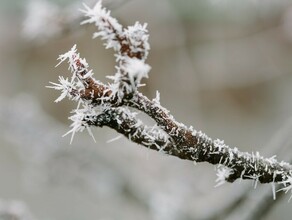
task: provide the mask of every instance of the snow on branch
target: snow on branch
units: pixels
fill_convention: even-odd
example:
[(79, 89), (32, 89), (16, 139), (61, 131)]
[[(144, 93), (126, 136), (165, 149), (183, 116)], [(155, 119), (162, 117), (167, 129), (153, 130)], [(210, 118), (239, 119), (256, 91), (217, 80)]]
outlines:
[[(109, 77), (114, 80), (112, 84), (106, 85), (95, 79), (86, 60), (80, 57), (75, 44), (69, 52), (59, 56), (60, 63), (67, 60), (72, 74), (70, 80), (59, 76), (59, 83), (52, 83), (47, 87), (62, 91), (61, 95), (56, 99), (56, 103), (67, 97), (71, 100), (78, 102), (77, 108), (73, 110), (71, 130), (67, 134), (72, 133), (71, 142), (75, 133), (87, 129), (92, 137), (91, 126), (101, 127), (107, 126), (126, 136), (129, 140), (154, 150), (186, 160), (197, 162), (206, 162), (217, 165), (217, 186), (221, 185), (226, 182), (233, 182), (238, 179), (251, 179), (256, 183), (264, 183), (279, 184), (284, 192), (292, 192), (292, 167), (289, 163), (277, 161), (275, 157), (265, 158), (257, 152), (253, 153), (242, 152), (236, 148), (231, 148), (219, 139), (213, 140), (203, 133), (176, 121), (169, 111), (160, 105), (159, 92), (155, 99), (151, 100), (137, 91), (142, 79), (149, 76), (150, 66), (145, 63), (149, 50), (147, 25), (136, 24), (124, 29), (115, 18), (111, 17), (110, 12), (103, 7), (100, 0), (92, 9), (85, 5), (84, 13), (87, 18), (83, 23), (93, 23), (98, 29), (94, 36), (105, 40), (105, 47), (114, 49), (117, 63), (115, 76)], [(138, 120), (135, 113), (131, 112), (130, 107), (145, 113), (155, 121), (156, 125), (152, 127), (145, 126), (142, 121)]]

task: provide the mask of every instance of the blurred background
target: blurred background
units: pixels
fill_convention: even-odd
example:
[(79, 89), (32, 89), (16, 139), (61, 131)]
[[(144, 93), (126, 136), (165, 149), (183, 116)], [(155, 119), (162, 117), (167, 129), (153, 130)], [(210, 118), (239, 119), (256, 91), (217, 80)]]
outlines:
[[(56, 82), (59, 75), (69, 76), (66, 63), (55, 69), (57, 56), (67, 51), (76, 43), (82, 57), (86, 58), (97, 79), (107, 83), (106, 75), (114, 74), (115, 61), (112, 50), (105, 50), (100, 39), (91, 40), (95, 27), (88, 25), (80, 26), (82, 2), (69, 0), (49, 0), (15, 1), (1, 0), (0, 5), (0, 92), (0, 219), (7, 220), (82, 220), (86, 219), (107, 220), (151, 219), (164, 220), (269, 219), (291, 219), (291, 206), (288, 202), (290, 194), (277, 193), (277, 200), (273, 201), (272, 188), (270, 184), (254, 186), (253, 181), (243, 181), (214, 188), (216, 177), (214, 166), (204, 163), (196, 164), (154, 152), (134, 144), (123, 137), (113, 142), (108, 141), (119, 136), (116, 132), (106, 128), (97, 128), (93, 130), (97, 143), (93, 142), (86, 132), (77, 134), (71, 146), (69, 136), (62, 137), (69, 129), (68, 117), (75, 104), (67, 100), (54, 104), (59, 92), (45, 88), (49, 81)], [(151, 49), (147, 63), (152, 66), (147, 85), (140, 90), (151, 99), (155, 97), (156, 90), (160, 91), (162, 105), (170, 110), (177, 120), (204, 132), (211, 137), (225, 140), (226, 144), (244, 151), (261, 152), (263, 156), (270, 157), (276, 154), (279, 160), (292, 161), (292, 100), (292, 0), (245, 0), (183, 0), (103, 0), (104, 4), (124, 26), (131, 25), (137, 21), (148, 23)], [(146, 124), (153, 123), (149, 118), (142, 116)], [(88, 0), (86, 4), (93, 6), (95, 2)]]

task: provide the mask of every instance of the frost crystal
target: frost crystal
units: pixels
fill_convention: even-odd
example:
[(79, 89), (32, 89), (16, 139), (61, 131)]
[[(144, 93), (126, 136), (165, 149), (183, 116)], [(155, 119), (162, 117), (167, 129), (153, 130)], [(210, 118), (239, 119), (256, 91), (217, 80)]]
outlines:
[(93, 121), (93, 118), (96, 117), (97, 114), (94, 109), (90, 108), (92, 107), (88, 105), (84, 105), (82, 109), (77, 109), (72, 112), (75, 114), (68, 118), (74, 122), (69, 126), (73, 128), (63, 135), (63, 137), (69, 134), (71, 134), (71, 138), (70, 143), (71, 144), (75, 135), (76, 132), (81, 132), (86, 128), (91, 137), (93, 138), (94, 142), (96, 142), (96, 141), (90, 128), (88, 124), (88, 121)]
[(129, 58), (125, 60), (124, 70), (128, 73), (128, 75), (129, 79), (132, 86), (133, 87), (139, 86), (140, 82), (142, 79), (143, 78), (148, 78), (148, 72), (150, 71), (151, 67), (147, 64), (146, 64), (142, 61), (136, 58)]
[(157, 104), (158, 105), (160, 105), (160, 93), (157, 89), (156, 94), (156, 96), (153, 100), (153, 102)]
[(58, 102), (62, 100), (66, 97), (70, 99), (78, 102), (78, 108), (71, 112), (74, 114), (68, 118), (72, 121), (71, 128), (64, 136), (71, 134), (71, 139), (70, 143), (72, 143), (74, 136), (76, 132), (82, 132), (86, 128), (90, 135), (93, 139), (95, 141), (94, 137), (88, 124), (89, 121), (92, 121), (95, 116), (99, 114), (99, 106), (95, 106), (90, 103), (90, 101), (82, 99), (80, 96), (81, 91), (88, 87), (86, 80), (89, 78), (94, 81), (92, 77), (93, 73), (92, 70), (88, 70), (88, 64), (85, 59), (81, 58), (79, 53), (77, 53), (77, 48), (75, 44), (69, 51), (63, 54), (58, 57), (59, 62), (56, 66), (60, 65), (63, 62), (67, 61), (69, 65), (69, 69), (72, 73), (72, 77), (69, 81), (68, 78), (64, 79), (64, 77), (59, 76), (59, 83), (50, 82), (51, 85), (46, 87), (61, 91), (61, 95), (54, 102)]
[(85, 3), (84, 6), (85, 9), (81, 10), (85, 15), (88, 19), (83, 21), (81, 24), (93, 23), (97, 26), (98, 30), (99, 31), (94, 33), (93, 38), (100, 37), (107, 42), (105, 44), (106, 48), (112, 48), (116, 51), (120, 50), (121, 46), (119, 42), (119, 38), (122, 34), (122, 26), (118, 23), (116, 19), (110, 16), (110, 11), (108, 11), (104, 8), (102, 6), (102, 1), (98, 1), (94, 7), (92, 8), (94, 9), (89, 8)]
[(291, 195), (288, 201), (290, 201), (292, 198), (292, 176), (288, 176), (287, 178), (288, 179), (282, 182), (281, 183), (285, 186), (277, 191), (284, 191), (286, 193), (290, 192), (291, 194)]
[(131, 51), (135, 53), (140, 52), (145, 55), (142, 58), (142, 60), (145, 60), (147, 58), (149, 49), (150, 49), (150, 46), (148, 42), (149, 35), (147, 34), (148, 32), (147, 28), (147, 24), (146, 22), (143, 26), (138, 22), (136, 22), (135, 25), (131, 26), (130, 26), (126, 29), (125, 30), (125, 35), (128, 40), (128, 43), (130, 46)]
[(73, 85), (68, 80), (68, 78), (64, 79), (64, 77), (60, 76), (59, 77), (59, 82), (61, 83), (57, 84), (59, 83), (50, 82), (51, 86), (47, 86), (47, 88), (51, 88), (56, 90), (60, 90), (61, 91), (61, 95), (55, 100), (56, 103), (61, 101), (62, 100), (67, 96), (70, 96), (71, 98), (70, 93), (71, 89)]
[(60, 60), (59, 62), (56, 66), (56, 67), (60, 65), (63, 62), (68, 59), (69, 67), (70, 70), (73, 71), (75, 66), (76, 66), (74, 62), (75, 59), (73, 58), (78, 56), (77, 54), (76, 43), (69, 51), (63, 54), (59, 55), (58, 60)]
[(220, 165), (218, 165), (217, 170), (217, 174), (216, 172), (217, 177), (216, 182), (218, 183), (214, 186), (217, 187), (223, 185), (226, 181), (227, 178), (232, 174), (233, 174), (233, 170), (227, 167)]
[(141, 25), (138, 21), (132, 26), (124, 28), (119, 24), (115, 18), (111, 17), (110, 13), (111, 12), (102, 7), (101, 1), (98, 1), (92, 9), (85, 5), (82, 11), (88, 19), (82, 22), (82, 24), (93, 23), (97, 27), (98, 31), (93, 34), (93, 37), (101, 37), (102, 40), (105, 40), (105, 47), (114, 49), (116, 53), (115, 56), (118, 64), (116, 67), (117, 71), (115, 75), (116, 76), (108, 77), (115, 82), (110, 87), (113, 93), (118, 99), (120, 102), (127, 95), (131, 94), (137, 90), (137, 87), (142, 86), (140, 83), (142, 78), (148, 77), (148, 73), (150, 69), (149, 65), (144, 63), (148, 55), (148, 52), (150, 48), (148, 41), (149, 36), (147, 29), (147, 24)]
[[(93, 74), (91, 70), (87, 70), (88, 66), (88, 64), (85, 59), (80, 58), (79, 52), (78, 54), (77, 52), (76, 45), (74, 45), (69, 51), (64, 54), (63, 54), (58, 57), (59, 63), (55, 66), (59, 66), (62, 62), (68, 60), (69, 68), (73, 75), (70, 81), (66, 78), (59, 76), (59, 83), (56, 83), (50, 82), (51, 85), (46, 87), (61, 91), (61, 95), (54, 102), (58, 102), (62, 100), (66, 97), (67, 97), (72, 100), (78, 101), (80, 97), (79, 97), (77, 92), (80, 90), (84, 89), (84, 83), (82, 80), (92, 76), (92, 74)], [(82, 75), (84, 71), (87, 74)]]

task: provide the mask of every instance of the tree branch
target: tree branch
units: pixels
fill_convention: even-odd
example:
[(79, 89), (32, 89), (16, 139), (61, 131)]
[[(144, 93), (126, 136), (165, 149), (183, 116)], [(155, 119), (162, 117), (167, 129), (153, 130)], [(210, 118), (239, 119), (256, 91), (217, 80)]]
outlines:
[[(92, 10), (86, 6), (84, 12), (88, 19), (83, 23), (94, 23), (99, 30), (93, 36), (101, 36), (105, 41), (106, 48), (113, 48), (116, 53), (117, 61), (117, 72), (113, 78), (114, 83), (106, 85), (93, 78), (93, 74), (85, 60), (81, 58), (75, 46), (68, 52), (58, 57), (61, 62), (68, 60), (69, 68), (73, 75), (70, 81), (60, 76), (59, 80), (60, 84), (53, 83), (49, 87), (61, 91), (60, 97), (56, 100), (57, 102), (66, 97), (79, 103), (74, 113), (70, 118), (73, 122), (71, 126), (73, 128), (67, 133), (72, 133), (72, 138), (76, 132), (86, 129), (91, 133), (90, 126), (107, 126), (122, 134), (132, 141), (154, 150), (186, 160), (197, 162), (207, 162), (214, 165), (218, 165), (217, 174), (217, 186), (227, 182), (233, 182), (238, 179), (250, 179), (262, 183), (278, 183), (284, 185), (282, 190), (291, 191), (292, 175), (292, 167), (289, 163), (276, 161), (275, 156), (268, 158), (263, 158), (258, 152), (254, 153), (241, 152), (236, 148), (231, 148), (219, 140), (213, 140), (203, 133), (176, 121), (166, 108), (161, 106), (159, 100), (159, 92), (155, 99), (151, 100), (137, 91), (143, 77), (148, 77), (149, 65), (145, 64), (149, 48), (146, 26), (138, 23), (125, 29), (115, 19), (111, 17), (109, 12), (101, 6), (100, 0)], [(146, 127), (127, 107), (134, 108), (145, 113), (157, 123), (154, 127)]]
[[(156, 121), (159, 127), (163, 129), (172, 139), (174, 143), (172, 147), (164, 150), (165, 153), (187, 160), (199, 162), (208, 162), (212, 164), (220, 164), (224, 165), (230, 169), (230, 175), (227, 176), (225, 180), (229, 182), (232, 182), (239, 178), (246, 179), (253, 179), (263, 183), (287, 181), (286, 177), (291, 175), (291, 165), (284, 162), (277, 162), (274, 157), (270, 158), (264, 158), (260, 156), (258, 152), (254, 154), (240, 152), (237, 148), (231, 148), (219, 140), (213, 140), (200, 131), (198, 132), (191, 128), (188, 128), (181, 124), (175, 121), (173, 117), (169, 114), (167, 110), (140, 94), (136, 93), (132, 100), (126, 103), (130, 106), (138, 109), (146, 113)], [(119, 117), (121, 124), (132, 131), (136, 129), (141, 131), (141, 127), (134, 127), (133, 118), (123, 117)], [(104, 124), (114, 129), (128, 137), (128, 132), (121, 130), (119, 125), (111, 120)], [(144, 145), (142, 142), (135, 142)]]

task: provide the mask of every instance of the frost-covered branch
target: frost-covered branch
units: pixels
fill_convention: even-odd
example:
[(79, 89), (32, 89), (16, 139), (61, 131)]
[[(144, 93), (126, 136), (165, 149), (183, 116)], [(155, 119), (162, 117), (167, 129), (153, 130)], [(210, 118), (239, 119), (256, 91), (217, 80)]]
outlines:
[[(156, 98), (151, 100), (137, 91), (142, 79), (147, 76), (151, 66), (145, 63), (149, 48), (146, 24), (142, 25), (138, 23), (127, 28), (123, 28), (102, 5), (100, 0), (91, 10), (87, 5), (83, 11), (87, 19), (83, 23), (94, 23), (98, 30), (93, 37), (101, 37), (105, 42), (106, 48), (114, 48), (117, 64), (117, 73), (109, 78), (113, 79), (113, 83), (106, 85), (93, 78), (93, 73), (89, 68), (86, 60), (81, 58), (75, 46), (68, 52), (59, 57), (60, 63), (67, 60), (72, 74), (71, 79), (59, 78), (59, 84), (53, 83), (48, 87), (62, 91), (56, 102), (60, 101), (66, 97), (78, 103), (78, 107), (73, 111), (74, 115), (69, 118), (73, 121), (72, 128), (68, 133), (72, 133), (72, 139), (76, 132), (82, 131), (86, 128), (93, 137), (90, 126), (107, 126), (112, 128), (134, 142), (144, 146), (179, 158), (196, 162), (207, 162), (218, 166), (217, 171), (217, 186), (227, 182), (233, 182), (238, 179), (250, 179), (260, 183), (272, 183), (273, 188), (275, 183), (283, 185), (282, 190), (292, 192), (292, 172), (290, 163), (276, 161), (275, 156), (268, 158), (262, 157), (258, 152), (254, 153), (241, 152), (236, 148), (231, 148), (218, 139), (213, 140), (203, 133), (176, 121), (166, 108), (161, 106), (158, 92)], [(145, 113), (157, 123), (154, 127), (147, 127), (130, 111), (129, 106)], [(274, 198), (276, 193), (274, 189)]]
[(92, 116), (84, 116), (83, 120), (91, 126), (95, 126), (100, 127), (107, 126), (114, 129), (118, 132), (122, 134), (132, 141), (138, 144), (144, 145), (144, 146), (154, 150), (165, 152), (169, 152), (174, 147), (170, 139), (167, 134), (160, 131), (158, 127), (148, 127), (144, 125), (140, 120), (136, 119), (135, 114), (131, 112), (123, 107), (116, 108), (111, 108), (106, 110), (102, 113), (98, 115)]
[(115, 56), (118, 64), (116, 67), (117, 72), (114, 77), (110, 77), (114, 82), (112, 85), (113, 92), (117, 94), (120, 99), (127, 98), (131, 98), (133, 93), (137, 91), (137, 87), (139, 87), (141, 79), (148, 76), (150, 66), (144, 63), (148, 55), (148, 52), (150, 48), (148, 41), (147, 24), (142, 25), (136, 21), (135, 25), (124, 28), (118, 23), (116, 19), (110, 16), (110, 12), (103, 8), (100, 0), (92, 9), (85, 5), (85, 9), (82, 11), (88, 19), (82, 22), (82, 24), (92, 23), (96, 25), (98, 31), (93, 34), (93, 38), (99, 37), (103, 40), (105, 40), (105, 45), (106, 49), (113, 48), (116, 53)]

